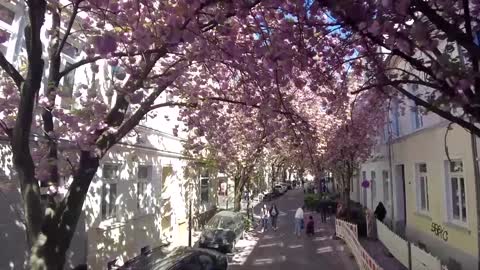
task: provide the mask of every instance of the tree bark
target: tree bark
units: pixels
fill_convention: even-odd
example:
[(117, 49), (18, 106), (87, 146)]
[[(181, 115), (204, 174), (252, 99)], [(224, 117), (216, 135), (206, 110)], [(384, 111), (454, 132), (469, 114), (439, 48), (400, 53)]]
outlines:
[(88, 189), (93, 178), (99, 166), (99, 158), (86, 151), (82, 151), (80, 159), (79, 167), (74, 176), (73, 181), (68, 193), (55, 210), (53, 218), (46, 219), (42, 227), (41, 235), (34, 244), (32, 248), (32, 253), (30, 257), (31, 270), (62, 270), (66, 259), (66, 254), (76, 229), (79, 217), (81, 216), (83, 204), (87, 195)]

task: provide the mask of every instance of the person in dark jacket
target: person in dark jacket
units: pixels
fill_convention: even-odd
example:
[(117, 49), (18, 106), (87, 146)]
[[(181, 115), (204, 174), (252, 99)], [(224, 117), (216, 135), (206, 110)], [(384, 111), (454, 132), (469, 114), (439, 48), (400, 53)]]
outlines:
[(386, 216), (387, 211), (386, 210), (382, 202), (379, 202), (374, 212), (375, 217), (382, 222)]
[(314, 228), (314, 221), (312, 216), (309, 216), (309, 219), (306, 226), (306, 234), (309, 236), (313, 236), (315, 231)]
[(276, 204), (272, 204), (269, 211), (270, 214), (272, 227), (275, 232), (277, 229), (277, 221), (279, 213), (278, 209), (277, 208)]
[(326, 223), (327, 221), (328, 202), (327, 200), (321, 199), (319, 202), (319, 208), (321, 216), (321, 221), (322, 223)]

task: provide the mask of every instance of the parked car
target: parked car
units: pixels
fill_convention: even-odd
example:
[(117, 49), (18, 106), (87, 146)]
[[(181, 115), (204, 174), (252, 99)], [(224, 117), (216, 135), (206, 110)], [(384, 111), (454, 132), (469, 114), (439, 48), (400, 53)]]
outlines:
[(282, 185), (278, 184), (274, 186), (274, 192), (278, 192), (279, 194), (283, 194), (285, 191), (284, 187)]
[(221, 211), (212, 217), (203, 230), (199, 240), (199, 247), (214, 249), (229, 253), (233, 252), (238, 239), (243, 238), (244, 230), (244, 224), (242, 214), (230, 211)]
[(228, 266), (228, 259), (224, 254), (212, 250), (196, 248), (183, 247), (179, 247), (170, 252), (166, 252), (164, 248), (155, 248), (148, 252), (142, 254), (128, 261), (122, 266), (117, 269), (121, 270), (227, 270)]
[(292, 182), (287, 182), (286, 185), (288, 190), (291, 190), (292, 188)]
[(281, 193), (284, 193), (288, 191), (287, 184), (285, 183), (279, 183), (276, 185), (281, 187), (280, 191), (281, 189)]

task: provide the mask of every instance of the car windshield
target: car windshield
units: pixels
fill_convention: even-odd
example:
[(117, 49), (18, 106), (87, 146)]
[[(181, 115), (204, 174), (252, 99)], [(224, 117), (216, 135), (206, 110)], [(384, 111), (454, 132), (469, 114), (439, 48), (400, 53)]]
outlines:
[(207, 227), (207, 228), (212, 229), (231, 229), (233, 228), (235, 223), (233, 217), (225, 216), (217, 216), (219, 215), (215, 216), (208, 222)]

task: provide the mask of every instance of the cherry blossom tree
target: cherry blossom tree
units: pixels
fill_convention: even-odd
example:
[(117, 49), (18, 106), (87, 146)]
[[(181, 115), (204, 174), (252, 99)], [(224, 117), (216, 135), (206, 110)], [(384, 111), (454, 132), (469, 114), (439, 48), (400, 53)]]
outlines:
[(480, 55), (479, 30), (480, 1), (453, 1), (435, 0), (431, 1), (415, 0), (383, 1), (371, 0), (366, 1), (347, 0), (343, 1), (312, 1), (312, 10), (320, 10), (315, 14), (324, 14), (326, 8), (330, 11), (330, 21), (336, 23), (346, 35), (351, 35), (352, 41), (362, 45), (360, 49), (351, 61), (361, 60), (362, 65), (369, 70), (368, 79), (353, 92), (375, 89), (391, 96), (403, 95), (426, 110), (434, 113), (449, 121), (457, 124), (475, 134), (480, 136), (480, 129), (475, 125), (480, 119), (479, 101), (480, 89), (479, 60)]
[[(214, 55), (209, 54), (208, 49), (214, 48), (218, 51), (228, 47), (232, 37), (240, 36), (244, 42), (251, 41), (249, 35), (241, 36), (238, 26), (246, 19), (256, 17), (248, 14), (256, 8), (260, 1), (227, 2), (217, 1), (127, 1), (117, 2), (86, 0), (60, 1), (26, 0), (26, 12), (29, 18), (25, 32), (26, 70), (22, 73), (0, 53), (0, 65), (7, 76), (2, 76), (0, 98), (1, 107), (0, 116), (2, 132), (9, 138), (13, 156), (13, 162), (21, 189), (24, 204), (28, 243), (31, 248), (30, 269), (62, 269), (65, 261), (65, 253), (69, 246), (89, 187), (99, 165), (100, 160), (110, 149), (130, 132), (149, 111), (176, 103), (155, 104), (156, 99), (162, 92), (182, 89), (193, 93), (211, 77), (197, 72), (198, 63), (214, 63)], [(90, 77), (75, 92), (72, 107), (65, 109), (58, 105), (58, 100), (64, 93), (59, 81), (69, 73), (83, 68)], [(69, 39), (77, 39), (82, 45), (82, 59), (67, 67), (61, 67), (62, 53)], [(119, 67), (122, 71), (109, 81), (106, 97), (99, 82), (100, 68), (106, 66)], [(41, 204), (40, 182), (49, 184), (51, 191), (46, 209)], [(58, 194), (60, 178), (71, 175), (71, 179), (65, 197)], [(31, 144), (32, 135), (42, 138), (36, 146)], [(69, 157), (60, 141), (69, 141)], [(48, 44), (43, 40), (42, 35), (48, 35)], [(49, 25), (44, 25), (46, 18), (51, 18)]]
[(323, 158), (327, 168), (335, 173), (337, 180), (339, 180), (338, 184), (341, 189), (341, 199), (344, 205), (348, 208), (350, 196), (350, 181), (362, 162), (365, 162), (370, 156), (374, 147), (378, 142), (380, 131), (382, 131), (386, 122), (386, 110), (388, 101), (386, 96), (382, 99), (372, 92), (366, 92), (356, 95), (349, 104), (349, 109), (342, 111), (338, 117), (343, 120), (335, 128), (331, 128), (327, 136), (326, 150)]
[[(347, 69), (344, 62), (367, 46), (351, 41), (353, 35), (343, 35), (333, 28), (337, 23), (328, 19), (329, 11), (304, 1), (256, 0), (230, 1), (204, 0), (149, 1), (139, 0), (110, 1), (98, 0), (78, 0), (62, 1), (28, 0), (25, 5), (28, 22), (24, 32), (26, 61), (24, 73), (0, 54), (0, 65), (7, 76), (2, 76), (0, 96), (0, 128), (10, 141), (14, 164), (24, 203), (28, 243), (31, 247), (31, 269), (62, 269), (65, 261), (65, 253), (69, 246), (88, 190), (102, 157), (137, 126), (139, 121), (153, 110), (168, 106), (184, 106), (181, 118), (195, 137), (197, 151), (206, 146), (213, 147), (225, 164), (234, 164), (238, 182), (236, 190), (241, 190), (254, 170), (255, 163), (266, 149), (291, 149), (298, 161), (310, 159), (312, 168), (321, 168), (320, 156), (325, 153), (326, 137), (321, 135), (343, 119), (334, 117), (348, 100), (347, 91), (340, 86), (349, 73), (361, 73), (362, 61), (352, 62)], [(80, 69), (86, 76), (70, 98), (60, 83), (63, 77)], [(78, 62), (62, 68), (63, 52), (70, 40), (79, 41), (81, 54)], [(39, 182), (51, 187), (47, 207), (42, 206)], [(157, 104), (157, 97), (166, 92), (177, 98), (173, 101)], [(67, 193), (63, 196), (58, 192), (62, 178), (70, 178)], [(115, 71), (113, 76), (102, 79), (104, 70)], [(70, 101), (66, 109), (60, 105), (65, 100)], [(41, 138), (32, 145), (32, 135)]]

